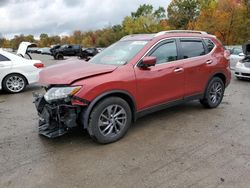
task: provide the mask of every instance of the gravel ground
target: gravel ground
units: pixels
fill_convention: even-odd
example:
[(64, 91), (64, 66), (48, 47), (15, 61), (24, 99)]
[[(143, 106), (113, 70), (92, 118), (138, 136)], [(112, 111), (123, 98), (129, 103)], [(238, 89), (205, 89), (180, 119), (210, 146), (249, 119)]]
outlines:
[[(58, 187), (62, 188), (77, 187), (175, 187), (249, 187), (250, 183), (250, 94), (249, 81), (238, 81), (233, 78), (231, 83), (227, 89), (222, 103), (218, 108), (210, 110), (204, 108), (196, 101), (191, 102), (152, 114), (137, 121), (131, 128), (127, 135), (121, 141), (107, 145), (99, 145), (93, 142), (87, 134), (80, 129), (76, 129), (66, 135), (56, 139), (48, 139), (37, 134), (37, 123), (38, 119), (32, 99), (32, 92), (42, 90), (37, 86), (31, 86), (23, 93), (11, 95), (0, 93), (0, 187)], [(42, 59), (47, 66), (56, 63), (51, 56), (44, 56), (36, 55), (36, 58)]]

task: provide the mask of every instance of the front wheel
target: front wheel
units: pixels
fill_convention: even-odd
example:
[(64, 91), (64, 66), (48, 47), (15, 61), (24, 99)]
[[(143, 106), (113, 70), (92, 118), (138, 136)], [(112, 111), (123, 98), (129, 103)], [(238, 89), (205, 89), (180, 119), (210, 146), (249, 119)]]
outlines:
[(56, 59), (59, 60), (63, 60), (64, 58), (63, 54), (58, 53), (58, 54), (55, 55)]
[(88, 127), (87, 129), (91, 137), (96, 141), (103, 144), (111, 143), (116, 141), (120, 139), (125, 135), (128, 130), (130, 126), (132, 117), (131, 113), (131, 109), (126, 101), (118, 97), (111, 97), (103, 100), (98, 103), (94, 108), (90, 116)]
[(204, 107), (209, 108), (216, 108), (221, 102), (223, 98), (225, 87), (225, 86), (222, 80), (218, 77), (213, 77), (215, 78), (212, 78), (207, 87), (204, 96), (204, 98), (200, 100), (201, 103)]

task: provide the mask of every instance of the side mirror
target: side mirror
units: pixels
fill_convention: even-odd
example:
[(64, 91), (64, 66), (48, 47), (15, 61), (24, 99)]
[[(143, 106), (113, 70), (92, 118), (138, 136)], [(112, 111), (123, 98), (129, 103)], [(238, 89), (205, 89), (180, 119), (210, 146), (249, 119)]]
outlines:
[(147, 56), (143, 58), (140, 64), (140, 67), (147, 68), (151, 66), (155, 66), (157, 58), (156, 60), (156, 57), (148, 56)]
[(239, 56), (245, 56), (244, 53), (239, 53)]

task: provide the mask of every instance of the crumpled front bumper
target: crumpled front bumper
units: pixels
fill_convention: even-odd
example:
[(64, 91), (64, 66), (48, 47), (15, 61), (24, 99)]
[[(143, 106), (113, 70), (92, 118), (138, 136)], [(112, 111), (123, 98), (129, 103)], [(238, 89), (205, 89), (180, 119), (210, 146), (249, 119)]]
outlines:
[(63, 135), (68, 132), (69, 129), (77, 126), (78, 115), (82, 109), (78, 106), (74, 106), (66, 103), (62, 101), (57, 101), (50, 104), (44, 99), (43, 95), (34, 93), (36, 94), (33, 94), (34, 100), (35, 105), (38, 112), (39, 120), (38, 127), (39, 125), (39, 134), (43, 135), (47, 137), (52, 138), (57, 137)]

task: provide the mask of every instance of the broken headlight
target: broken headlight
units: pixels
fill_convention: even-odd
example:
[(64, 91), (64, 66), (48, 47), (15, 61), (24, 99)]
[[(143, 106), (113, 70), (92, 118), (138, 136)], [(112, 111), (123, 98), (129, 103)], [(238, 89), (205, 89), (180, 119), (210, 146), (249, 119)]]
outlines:
[(55, 100), (66, 99), (72, 96), (76, 93), (81, 89), (81, 86), (76, 86), (74, 87), (53, 87), (46, 92), (44, 96), (45, 100), (48, 102), (54, 101)]

